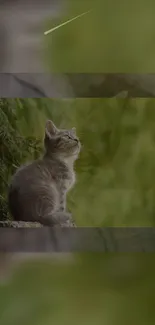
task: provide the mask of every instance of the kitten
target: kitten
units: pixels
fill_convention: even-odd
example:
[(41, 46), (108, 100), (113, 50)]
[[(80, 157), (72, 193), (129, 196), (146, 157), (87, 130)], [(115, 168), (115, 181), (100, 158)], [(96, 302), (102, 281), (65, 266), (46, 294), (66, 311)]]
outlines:
[(46, 226), (52, 226), (59, 225), (63, 226), (67, 225), (73, 225), (71, 219), (71, 214), (66, 211), (66, 197), (67, 193), (73, 186), (75, 182), (74, 162), (77, 159), (80, 152), (81, 145), (79, 139), (77, 138), (75, 128), (68, 130), (58, 129), (51, 120), (46, 122), (44, 143), (45, 149), (45, 153), (43, 157), (31, 163), (21, 167), (16, 171), (9, 188), (8, 198), (9, 208), (14, 220), (30, 221), (39, 222)]

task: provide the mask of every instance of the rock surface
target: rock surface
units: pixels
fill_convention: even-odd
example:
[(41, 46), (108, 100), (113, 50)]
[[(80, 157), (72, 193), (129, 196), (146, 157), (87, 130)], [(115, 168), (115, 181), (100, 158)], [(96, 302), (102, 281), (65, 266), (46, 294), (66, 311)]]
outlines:
[(0, 228), (7, 228), (5, 227), (10, 228), (38, 228), (43, 227), (40, 223), (34, 222), (28, 222), (18, 221), (20, 222), (12, 221), (0, 221)]

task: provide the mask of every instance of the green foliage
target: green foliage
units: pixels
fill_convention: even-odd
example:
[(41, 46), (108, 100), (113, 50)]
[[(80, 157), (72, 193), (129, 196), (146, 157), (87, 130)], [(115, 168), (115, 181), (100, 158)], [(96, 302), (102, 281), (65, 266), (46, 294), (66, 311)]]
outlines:
[(78, 99), (75, 101), (71, 102), (66, 111), (66, 116), (71, 116), (68, 120), (68, 125), (74, 124), (77, 128), (77, 131), (83, 144), (83, 149), (79, 160), (77, 164), (78, 177), (76, 186), (69, 196), (69, 204), (79, 226), (147, 226), (154, 225), (155, 221), (155, 126), (155, 117), (154, 100), (144, 99), (128, 100), (130, 99)]
[(14, 172), (25, 160), (29, 156), (37, 155), (40, 151), (40, 141), (36, 140), (35, 138), (31, 136), (27, 137), (23, 137), (19, 132), (17, 126), (17, 121), (18, 101), (15, 99), (8, 100), (4, 99), (0, 99), (0, 219), (6, 219), (8, 216), (7, 203), (6, 199), (7, 195), (8, 182), (10, 177)]

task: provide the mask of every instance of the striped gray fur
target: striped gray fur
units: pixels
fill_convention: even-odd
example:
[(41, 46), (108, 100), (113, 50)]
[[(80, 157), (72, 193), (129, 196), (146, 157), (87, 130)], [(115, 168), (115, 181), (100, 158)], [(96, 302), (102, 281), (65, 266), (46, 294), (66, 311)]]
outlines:
[(70, 130), (58, 129), (50, 120), (46, 122), (44, 143), (45, 149), (45, 153), (43, 157), (19, 168), (16, 172), (11, 181), (9, 188), (8, 198), (9, 208), (14, 220), (17, 221), (22, 221), (39, 222), (46, 226), (73, 226), (71, 214), (66, 209), (66, 199), (67, 193), (73, 186), (75, 183), (74, 161), (78, 158), (81, 146), (78, 137), (77, 139), (75, 128)]

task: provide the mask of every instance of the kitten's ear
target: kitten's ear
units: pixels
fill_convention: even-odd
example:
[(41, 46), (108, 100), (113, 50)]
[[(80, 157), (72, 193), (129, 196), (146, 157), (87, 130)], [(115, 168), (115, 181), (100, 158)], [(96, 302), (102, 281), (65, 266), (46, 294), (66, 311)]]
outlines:
[(45, 135), (49, 138), (50, 138), (55, 135), (58, 131), (58, 130), (54, 124), (51, 120), (49, 120), (46, 122), (45, 131)]
[(74, 127), (73, 126), (72, 130), (75, 135), (76, 133), (76, 128)]

